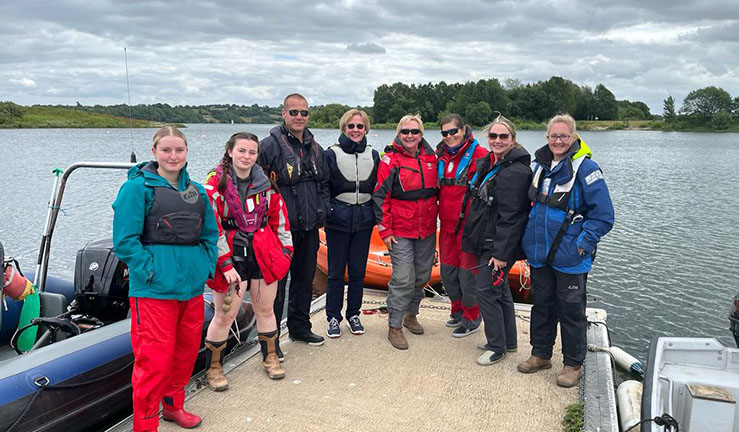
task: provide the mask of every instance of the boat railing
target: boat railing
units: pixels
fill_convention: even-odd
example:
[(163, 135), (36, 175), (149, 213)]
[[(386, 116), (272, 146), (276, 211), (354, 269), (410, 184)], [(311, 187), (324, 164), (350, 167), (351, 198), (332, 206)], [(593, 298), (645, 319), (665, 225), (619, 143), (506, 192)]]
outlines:
[(128, 169), (134, 166), (134, 163), (126, 162), (77, 162), (70, 165), (65, 170), (57, 169), (54, 170), (55, 178), (48, 207), (44, 231), (41, 242), (34, 279), (34, 284), (40, 292), (44, 291), (48, 268), (52, 235), (55, 227), (62, 201), (67, 180), (72, 173), (80, 168), (119, 169)]

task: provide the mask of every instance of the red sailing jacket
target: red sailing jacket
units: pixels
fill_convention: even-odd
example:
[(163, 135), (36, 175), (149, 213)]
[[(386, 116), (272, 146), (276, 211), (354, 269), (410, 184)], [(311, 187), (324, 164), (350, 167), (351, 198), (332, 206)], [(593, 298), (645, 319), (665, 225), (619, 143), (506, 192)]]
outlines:
[[(469, 183), (476, 171), (476, 161), (488, 155), (489, 150), (478, 143), (469, 158), (465, 172), (460, 172), (460, 177), (456, 178), (459, 163), (475, 139), (468, 127), (468, 131), (462, 144), (462, 148), (453, 156), (444, 150), (440, 143), (437, 147), (439, 166), (443, 165), (443, 180), (440, 179), (439, 202), (439, 218), (441, 222), (441, 230), (453, 234), (458, 223), (464, 199)], [(464, 218), (463, 220), (457, 233), (461, 233), (464, 226)], [(469, 198), (465, 211), (465, 217), (471, 201)]]
[(425, 139), (419, 145), (419, 154), (414, 156), (407, 152), (396, 138), (392, 145), (387, 147), (378, 167), (377, 184), (373, 197), (374, 207), (379, 235), (384, 239), (391, 235), (406, 238), (424, 238), (436, 232), (437, 224), (437, 162), (435, 154)]
[[(268, 187), (265, 194), (268, 200), (267, 225), (257, 230), (254, 234), (253, 248), (261, 272), (267, 284), (283, 278), (289, 272), (290, 259), (283, 254), (283, 247), (291, 252), (293, 251), (292, 240), (286, 206), (280, 194)], [(223, 273), (233, 268), (232, 261), (233, 238), (236, 230), (225, 230), (222, 226), (222, 219), (229, 217), (229, 211), (225, 198), (218, 190), (218, 175), (210, 175), (205, 184), (207, 194), (211, 201), (218, 225), (219, 232), (218, 247), (219, 255), (214, 279), (208, 280), (207, 285), (215, 291), (225, 292), (228, 286)], [(252, 169), (252, 176), (256, 178), (260, 173), (266, 180), (266, 176), (257, 164)]]

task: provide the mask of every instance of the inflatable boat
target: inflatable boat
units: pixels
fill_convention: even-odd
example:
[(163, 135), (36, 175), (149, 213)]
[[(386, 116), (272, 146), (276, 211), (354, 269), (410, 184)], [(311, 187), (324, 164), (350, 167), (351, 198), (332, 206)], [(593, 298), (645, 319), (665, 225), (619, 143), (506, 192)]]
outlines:
[[(56, 177), (40, 249), (36, 271), (25, 273), (0, 245), (4, 294), (0, 315), (0, 431), (86, 431), (98, 429), (131, 411), (131, 377), (133, 358), (129, 332), (128, 268), (114, 256), (111, 239), (92, 241), (77, 253), (73, 283), (47, 275), (51, 240), (68, 176), (78, 168), (126, 169), (134, 165), (129, 163), (80, 162), (72, 165)], [(227, 351), (231, 351), (245, 341), (255, 322), (251, 305), (244, 301), (229, 338)], [(203, 328), (203, 339), (213, 313), (211, 294), (205, 293), (205, 322)], [(201, 340), (201, 348), (193, 373), (202, 371), (205, 361), (205, 351)], [(12, 287), (31, 286), (20, 295)], [(10, 296), (23, 297), (17, 300)]]
[[(364, 282), (365, 287), (375, 289), (386, 290), (392, 271), (391, 257), (375, 226), (372, 232)], [(525, 261), (518, 261), (513, 266), (508, 276), (508, 280), (511, 291), (519, 300), (527, 300), (530, 295), (529, 267)], [(317, 261), (317, 268), (324, 275), (328, 274), (327, 245), (324, 229), (319, 230), (319, 247)], [(435, 259), (430, 280), (428, 284), (432, 286), (441, 286), (440, 263)], [(436, 256), (438, 259), (438, 236), (437, 234)], [(345, 283), (348, 282), (348, 275), (345, 274)]]

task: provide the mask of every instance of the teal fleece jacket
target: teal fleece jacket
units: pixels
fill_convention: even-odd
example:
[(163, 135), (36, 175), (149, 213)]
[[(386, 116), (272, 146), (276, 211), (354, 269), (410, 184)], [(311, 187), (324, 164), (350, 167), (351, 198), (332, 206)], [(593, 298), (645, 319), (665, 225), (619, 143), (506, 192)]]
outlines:
[(217, 248), (218, 228), (212, 207), (203, 186), (196, 182), (191, 182), (185, 166), (180, 172), (178, 190), (184, 191), (191, 183), (196, 186), (205, 205), (205, 213), (200, 235), (200, 244), (192, 246), (161, 244), (142, 244), (141, 239), (145, 218), (152, 206), (154, 186), (172, 187), (167, 180), (156, 173), (157, 162), (152, 161), (139, 164), (128, 170), (128, 179), (121, 187), (114, 203), (113, 236), (114, 252), (129, 268), (129, 296), (162, 299), (189, 300), (203, 293), (206, 280), (213, 276), (218, 254)]

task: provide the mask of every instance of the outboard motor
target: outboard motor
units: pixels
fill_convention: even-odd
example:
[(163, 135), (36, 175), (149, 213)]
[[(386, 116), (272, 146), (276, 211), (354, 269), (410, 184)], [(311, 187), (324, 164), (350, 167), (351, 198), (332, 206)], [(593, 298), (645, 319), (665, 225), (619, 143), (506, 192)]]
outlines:
[(129, 311), (129, 301), (128, 296), (129, 288), (128, 267), (115, 256), (111, 239), (91, 241), (77, 252), (74, 281), (75, 289), (75, 298), (78, 313), (92, 316), (106, 323), (118, 321), (126, 318)]
[(733, 333), (737, 347), (739, 347), (739, 292), (734, 298), (733, 303), (731, 316), (730, 314), (729, 319), (731, 323), (730, 329)]

